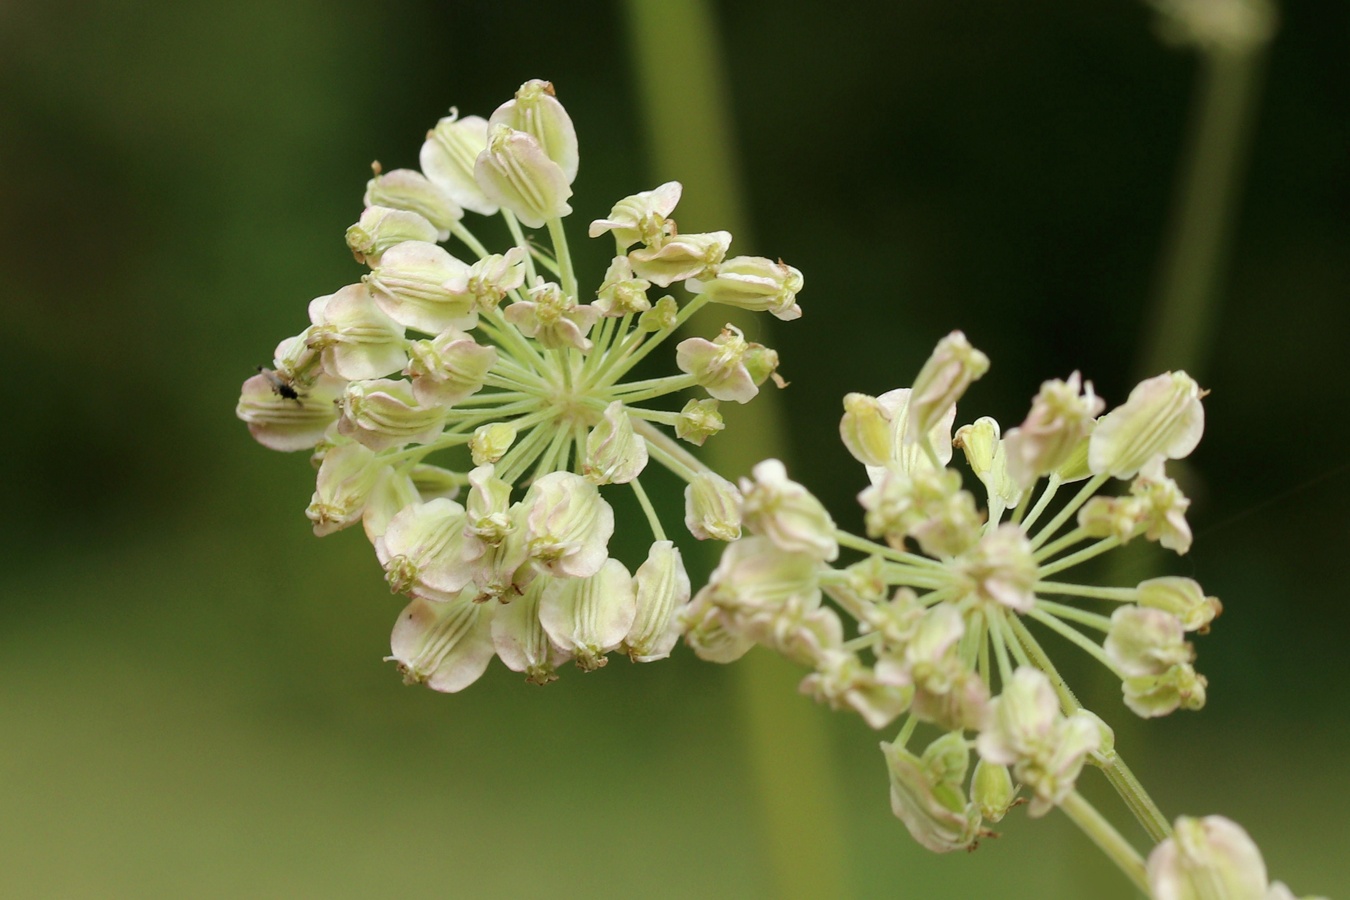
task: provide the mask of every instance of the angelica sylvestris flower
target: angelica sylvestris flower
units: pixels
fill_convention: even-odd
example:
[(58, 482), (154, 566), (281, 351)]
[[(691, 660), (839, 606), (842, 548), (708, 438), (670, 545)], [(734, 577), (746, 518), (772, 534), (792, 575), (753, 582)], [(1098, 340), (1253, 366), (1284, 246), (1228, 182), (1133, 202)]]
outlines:
[[(1085, 814), (1076, 783), (1085, 764), (1107, 768), (1128, 785), (1104, 721), (1080, 706), (1040, 640), (1048, 633), (1088, 654), (1120, 682), (1123, 705), (1143, 718), (1204, 706), (1207, 688), (1189, 635), (1206, 633), (1222, 607), (1192, 579), (1162, 575), (1135, 585), (1083, 584), (1067, 572), (1137, 538), (1184, 555), (1192, 546), (1188, 500), (1166, 465), (1193, 452), (1204, 430), (1203, 389), (1183, 371), (1146, 379), (1110, 411), (1079, 373), (1042, 383), (1023, 422), (1008, 430), (986, 416), (955, 429), (958, 404), (991, 363), (959, 330), (941, 339), (908, 388), (846, 396), (838, 434), (859, 464), (865, 536), (848, 533), (778, 459), (762, 460), (736, 485), (687, 451), (724, 431), (719, 402), (749, 403), (776, 373), (779, 355), (730, 324), (716, 334), (667, 342), (698, 309), (713, 303), (795, 320), (803, 274), (780, 259), (732, 254), (730, 233), (682, 233), (673, 217), (682, 192), (676, 181), (620, 199), (587, 233), (602, 241), (600, 284), (580, 285), (564, 222), (581, 159), (575, 130), (551, 83), (533, 79), (486, 119), (452, 112), (427, 133), (418, 170), (375, 171), (346, 244), (369, 272), (308, 304), (309, 324), (244, 383), (236, 412), (260, 444), (281, 451), (310, 450), (319, 473), (307, 514), (319, 536), (362, 523), (391, 590), (410, 598), (391, 634), (391, 656), (406, 681), (453, 693), (475, 682), (495, 658), (533, 684), (549, 684), (567, 661), (594, 672), (616, 651), (639, 663), (668, 657), (681, 636), (700, 658), (729, 663), (759, 645), (807, 669), (800, 692), (882, 730), (899, 721), (895, 739), (882, 744), (894, 812), (920, 844), (937, 852), (970, 848), (1026, 794), (1033, 817), (1061, 805), (1072, 817)], [(1156, 898), (1287, 897), (1284, 886), (1267, 884), (1259, 854), (1239, 827), (1215, 817), (1181, 821), (1150, 857), (1146, 875)], [(674, 534), (642, 482), (657, 467), (685, 483), (683, 530)], [(679, 542), (725, 541), (719, 564), (699, 590), (690, 581)], [(651, 533), (645, 559), (616, 559), (609, 544), (616, 530)], [(502, 215), (510, 245), (489, 250), (466, 215)], [(665, 362), (667, 375), (633, 377), (643, 362)], [(644, 523), (616, 520), (616, 509), (640, 509)], [(973, 480), (951, 464), (957, 446)], [(620, 491), (633, 491), (632, 504), (611, 504)], [(1115, 478), (1124, 489), (1099, 493)]]
[[(1051, 633), (1086, 651), (1119, 680), (1124, 705), (1142, 717), (1203, 706), (1206, 684), (1185, 634), (1205, 632), (1221, 607), (1191, 579), (1156, 577), (1133, 587), (1078, 584), (1064, 572), (1137, 537), (1183, 554), (1190, 547), (1187, 500), (1164, 466), (1195, 448), (1203, 424), (1202, 391), (1185, 373), (1169, 373), (1137, 386), (1127, 402), (1099, 419), (1104, 404), (1079, 374), (1043, 384), (1024, 423), (1005, 434), (994, 419), (981, 418), (952, 432), (957, 401), (990, 364), (958, 331), (940, 341), (912, 389), (846, 396), (839, 434), (871, 482), (859, 495), (868, 537), (846, 534), (777, 461), (762, 462), (742, 485), (739, 507), (748, 536), (730, 542), (708, 587), (694, 596), (689, 641), (704, 658), (728, 661), (760, 643), (808, 667), (802, 692), (880, 728), (903, 714), (900, 738), (885, 747), (896, 814), (925, 846), (940, 850), (972, 845), (982, 810), (994, 820), (1012, 803), (1012, 779), (1028, 791), (1033, 816), (1066, 802), (1085, 763), (1108, 765), (1112, 756), (1110, 732), (1064, 688), (1040, 635)], [(970, 732), (980, 754), (979, 811), (964, 796), (966, 782), (933, 772), (904, 747), (920, 721), (957, 736)], [(691, 523), (709, 534), (710, 511), (731, 505), (711, 479), (691, 486), (687, 507)], [(956, 444), (986, 499), (984, 511), (951, 459)], [(1114, 476), (1129, 486), (1125, 496), (1093, 496)], [(1056, 502), (1061, 486), (1085, 481), (1066, 502)], [(807, 623), (826, 620), (821, 611), (833, 612), (829, 631)], [(860, 553), (862, 561), (835, 563), (846, 553)]]
[[(369, 271), (310, 303), (308, 328), (278, 345), (272, 365), (244, 383), (236, 412), (260, 444), (283, 451), (313, 450), (319, 477), (307, 514), (320, 536), (362, 522), (391, 589), (413, 599), (394, 629), (392, 653), (408, 681), (454, 692), (478, 678), (493, 655), (533, 683), (548, 683), (567, 660), (593, 671), (617, 650), (640, 662), (664, 658), (696, 617), (678, 540), (741, 538), (743, 497), (733, 484), (710, 473), (680, 443), (700, 445), (723, 430), (718, 401), (749, 402), (775, 371), (778, 354), (730, 327), (708, 337), (669, 341), (677, 326), (710, 302), (762, 311), (786, 320), (800, 316), (801, 272), (779, 260), (730, 254), (729, 232), (681, 233), (674, 217), (682, 189), (676, 181), (622, 199), (588, 229), (608, 267), (600, 285), (580, 285), (563, 225), (581, 159), (575, 127), (550, 82), (531, 79), (487, 118), (452, 111), (428, 131), (419, 155), (421, 169), (375, 170), (364, 191), (365, 209), (345, 234), (347, 246)], [(791, 552), (787, 569), (812, 577), (812, 559), (834, 556), (831, 522), (820, 506), (785, 478), (761, 478), (750, 513), (754, 526), (810, 553)], [(767, 584), (761, 600), (783, 608), (759, 622), (800, 655), (831, 643), (832, 626), (814, 583), (788, 595)], [(640, 483), (653, 463), (689, 484), (689, 509), (664, 521)], [(647, 559), (615, 560), (608, 545), (616, 527), (652, 532)], [(502, 214), (511, 244), (490, 249), (475, 236), (473, 216)], [(630, 490), (636, 495), (645, 523), (616, 524), (611, 492)], [(635, 379), (631, 374), (642, 361), (665, 360), (667, 375)], [(550, 251), (522, 228), (546, 228)], [(738, 584), (756, 583), (749, 570), (723, 576)]]

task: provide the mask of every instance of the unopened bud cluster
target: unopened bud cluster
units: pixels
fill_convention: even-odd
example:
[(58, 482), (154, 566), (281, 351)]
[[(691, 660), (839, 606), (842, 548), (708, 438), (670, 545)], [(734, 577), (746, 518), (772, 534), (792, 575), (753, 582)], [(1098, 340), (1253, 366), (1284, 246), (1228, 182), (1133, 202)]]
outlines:
[[(599, 287), (581, 293), (563, 226), (579, 161), (575, 128), (549, 82), (530, 81), (487, 119), (451, 113), (426, 134), (419, 170), (376, 171), (364, 194), (365, 209), (346, 233), (347, 245), (369, 271), (355, 283), (309, 303), (309, 327), (278, 345), (272, 366), (245, 382), (236, 412), (261, 444), (282, 451), (312, 450), (318, 481), (307, 514), (319, 536), (362, 522), (392, 589), (412, 598), (393, 630), (392, 653), (408, 681), (456, 692), (477, 679), (494, 656), (533, 682), (548, 682), (565, 660), (594, 671), (616, 650), (639, 662), (665, 658), (679, 637), (692, 588), (681, 558), (638, 480), (651, 459), (690, 480), (699, 466), (678, 441), (699, 445), (723, 429), (718, 402), (749, 402), (775, 373), (778, 355), (729, 326), (710, 338), (687, 338), (674, 348), (675, 375), (633, 381), (630, 373), (699, 308), (711, 303), (797, 318), (801, 273), (777, 260), (729, 255), (730, 233), (683, 234), (672, 217), (682, 190), (674, 181), (624, 199), (588, 233), (613, 238), (615, 254)], [(632, 570), (608, 553), (615, 524), (608, 485), (629, 485), (639, 496), (654, 538), (646, 558)], [(704, 485), (706, 515), (688, 526), (697, 537), (734, 538), (727, 521), (740, 511), (716, 486)], [(466, 226), (465, 212), (503, 216), (514, 244), (490, 253)], [(547, 228), (552, 254), (528, 239), (522, 228)], [(691, 389), (698, 397), (668, 404)]]

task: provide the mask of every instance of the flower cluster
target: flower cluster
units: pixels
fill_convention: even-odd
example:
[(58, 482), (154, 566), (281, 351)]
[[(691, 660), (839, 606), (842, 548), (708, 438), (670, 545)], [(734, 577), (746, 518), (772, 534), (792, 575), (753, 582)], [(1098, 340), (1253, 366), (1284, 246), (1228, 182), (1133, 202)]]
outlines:
[[(683, 447), (722, 432), (721, 402), (748, 403), (768, 379), (781, 386), (777, 354), (729, 325), (710, 338), (688, 337), (674, 345), (675, 375), (635, 378), (633, 372), (700, 308), (714, 303), (795, 320), (802, 273), (778, 260), (729, 255), (730, 233), (682, 234), (671, 217), (682, 190), (675, 181), (622, 199), (588, 233), (615, 243), (601, 284), (583, 297), (563, 226), (580, 160), (574, 125), (547, 82), (531, 80), (487, 119), (453, 112), (426, 135), (418, 170), (375, 171), (346, 244), (368, 271), (359, 281), (310, 302), (308, 328), (278, 344), (272, 366), (245, 381), (236, 412), (264, 447), (311, 453), (318, 480), (307, 514), (319, 536), (362, 523), (392, 590), (411, 599), (392, 629), (392, 655), (407, 681), (453, 693), (478, 680), (494, 657), (535, 684), (549, 683), (566, 661), (593, 672), (616, 650), (641, 663), (667, 657), (682, 636), (701, 658), (729, 663), (759, 644), (809, 668), (801, 691), (881, 729), (904, 717), (893, 740), (882, 743), (894, 812), (921, 845), (938, 852), (972, 848), (1011, 807), (1025, 801), (1033, 817), (1059, 806), (1154, 898), (1290, 898), (1241, 828), (1217, 816), (1168, 824), (1117, 755), (1110, 727), (1079, 704), (1037, 636), (1049, 633), (1082, 649), (1120, 681), (1125, 706), (1145, 718), (1203, 706), (1207, 690), (1187, 635), (1206, 632), (1222, 607), (1191, 578), (1157, 577), (1124, 587), (1079, 583), (1063, 573), (1140, 537), (1183, 555), (1191, 546), (1187, 498), (1165, 468), (1197, 447), (1204, 427), (1203, 390), (1183, 371), (1148, 378), (1111, 412), (1078, 373), (1043, 384), (1023, 422), (1006, 431), (988, 417), (954, 429), (957, 403), (990, 363), (959, 331), (941, 340), (909, 389), (846, 396), (839, 435), (866, 472), (864, 536), (841, 530), (821, 503), (771, 458), (733, 485)], [(677, 548), (640, 481), (651, 461), (685, 481), (684, 526), (694, 539), (726, 542), (719, 564), (696, 594)], [(1100, 766), (1157, 845), (1146, 863), (1075, 790), (1084, 765)], [(653, 541), (634, 571), (609, 553), (616, 515), (604, 496), (618, 485), (632, 489)], [(492, 254), (465, 225), (465, 212), (502, 216), (512, 245)], [(985, 495), (981, 505), (951, 463), (957, 447)], [(525, 234), (546, 228), (550, 251)], [(920, 725), (937, 734), (913, 747)]]
[[(968, 847), (978, 838), (982, 819), (997, 820), (1014, 800), (1013, 777), (1030, 793), (1030, 812), (1037, 816), (1066, 799), (1085, 761), (1110, 761), (1111, 731), (1093, 714), (1080, 708), (1032, 628), (1043, 629), (1082, 648), (1121, 681), (1125, 705), (1144, 718), (1204, 705), (1206, 681), (1195, 670), (1188, 632), (1205, 632), (1221, 606), (1190, 578), (1161, 577), (1128, 587), (1104, 587), (1064, 580), (1065, 571), (1140, 536), (1182, 554), (1191, 546), (1186, 497), (1165, 471), (1165, 462), (1189, 455), (1203, 432), (1202, 390), (1183, 372), (1167, 373), (1139, 384), (1125, 403), (1103, 416), (1104, 403), (1078, 375), (1044, 383), (1024, 421), (1004, 434), (995, 420), (983, 417), (952, 432), (958, 398), (989, 368), (987, 358), (957, 331), (941, 341), (911, 387), (878, 396), (848, 395), (839, 432), (850, 453), (865, 466), (871, 484), (861, 494), (867, 538), (839, 530), (821, 505), (775, 461), (764, 462), (739, 487), (696, 481), (687, 492), (694, 533), (734, 538), (733, 519), (750, 533), (729, 544), (716, 571), (685, 612), (689, 641), (703, 658), (728, 662), (760, 643), (812, 669), (801, 690), (836, 708), (853, 710), (877, 729), (908, 713), (898, 739), (882, 745), (892, 777), (894, 810), (920, 842), (936, 851)], [(986, 494), (985, 513), (950, 464), (957, 446)], [(917, 721), (933, 724), (945, 735), (917, 756), (906, 748)], [(1097, 495), (1110, 479), (1123, 480), (1129, 489), (1120, 496)], [(833, 565), (844, 548), (864, 555), (849, 565)], [(1055, 503), (1063, 485), (1082, 483), (1068, 502)], [(965, 788), (972, 744), (980, 759)]]
[[(688, 479), (697, 465), (676, 439), (700, 445), (723, 428), (718, 402), (749, 402), (775, 373), (778, 355), (729, 326), (711, 339), (689, 338), (675, 346), (676, 375), (634, 380), (630, 373), (698, 309), (711, 302), (796, 319), (802, 275), (789, 265), (758, 257), (729, 257), (730, 233), (683, 234), (671, 217), (682, 190), (675, 181), (623, 199), (588, 233), (614, 239), (615, 255), (593, 297), (581, 294), (563, 226), (579, 161), (576, 130), (549, 82), (530, 81), (487, 119), (453, 113), (430, 130), (420, 152), (421, 170), (377, 171), (366, 187), (364, 213), (346, 232), (347, 246), (370, 270), (357, 282), (309, 303), (309, 327), (278, 345), (272, 367), (245, 381), (237, 411), (260, 444), (281, 451), (312, 450), (318, 481), (307, 514), (319, 536), (362, 522), (392, 589), (412, 598), (393, 630), (392, 651), (407, 680), (454, 692), (477, 680), (493, 656), (536, 683), (548, 682), (566, 659), (593, 671), (616, 649), (641, 662), (666, 657), (677, 639), (691, 587), (682, 562), (637, 479), (652, 458)], [(614, 484), (631, 485), (647, 515), (654, 537), (647, 559), (632, 572), (608, 553), (615, 517), (600, 488)], [(465, 225), (465, 212), (502, 215), (514, 244), (491, 254)], [(671, 395), (699, 387), (702, 393), (675, 410), (661, 405)], [(541, 250), (523, 229), (547, 228), (553, 252)], [(680, 284), (685, 297), (663, 293)]]

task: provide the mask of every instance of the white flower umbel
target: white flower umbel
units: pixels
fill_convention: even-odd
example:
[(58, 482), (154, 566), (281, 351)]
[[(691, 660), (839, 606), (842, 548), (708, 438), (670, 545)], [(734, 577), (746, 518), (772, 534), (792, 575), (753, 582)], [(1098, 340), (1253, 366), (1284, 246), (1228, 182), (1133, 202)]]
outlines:
[[(666, 657), (691, 618), (689, 580), (667, 526), (680, 526), (678, 511), (664, 523), (642, 485), (652, 467), (666, 469), (691, 486), (687, 525), (691, 538), (733, 540), (741, 536), (742, 497), (734, 485), (711, 474), (681, 443), (700, 445), (723, 430), (718, 401), (749, 402), (775, 373), (777, 354), (731, 328), (672, 347), (671, 335), (699, 308), (715, 302), (791, 319), (800, 315), (801, 272), (765, 257), (728, 257), (732, 236), (724, 231), (683, 235), (672, 217), (682, 191), (677, 181), (623, 199), (589, 229), (608, 265), (603, 282), (582, 288), (563, 226), (580, 161), (574, 125), (549, 82), (532, 79), (487, 118), (452, 112), (428, 132), (420, 154), (421, 170), (376, 171), (365, 191), (366, 210), (346, 232), (347, 245), (369, 273), (309, 304), (310, 327), (278, 345), (273, 363), (245, 383), (236, 412), (263, 445), (285, 451), (313, 449), (320, 476), (308, 514), (320, 535), (363, 522), (392, 589), (415, 598), (396, 630), (394, 654), (410, 680), (457, 691), (479, 675), (492, 652), (533, 683), (549, 682), (566, 659), (595, 670), (616, 650), (642, 662)], [(754, 526), (812, 549), (795, 564), (809, 575), (814, 557), (834, 557), (833, 524), (803, 489), (770, 477), (755, 491)], [(835, 627), (813, 584), (760, 622), (797, 654), (832, 643)], [(617, 526), (609, 492), (633, 491), (652, 539), (648, 558), (623, 565), (610, 557), (609, 541)], [(465, 212), (503, 218), (511, 244), (490, 250), (475, 236)], [(633, 378), (636, 367), (664, 356), (668, 374)]]
[[(730, 661), (758, 643), (811, 668), (802, 690), (879, 728), (905, 713), (898, 738), (885, 746), (896, 813), (924, 845), (941, 851), (973, 844), (981, 810), (1000, 817), (1012, 801), (1012, 778), (1028, 791), (1033, 816), (1060, 806), (1102, 844), (1139, 885), (1144, 881), (1142, 860), (1074, 789), (1084, 764), (1100, 766), (1121, 789), (1152, 834), (1165, 836), (1167, 824), (1122, 765), (1102, 720), (1080, 707), (1037, 634), (1049, 633), (1082, 649), (1119, 679), (1124, 705), (1145, 718), (1203, 706), (1206, 688), (1185, 633), (1205, 632), (1220, 606), (1190, 579), (1154, 578), (1136, 586), (1107, 587), (1072, 582), (1061, 573), (1140, 536), (1182, 554), (1191, 546), (1186, 499), (1163, 466), (1195, 448), (1203, 421), (1199, 387), (1182, 372), (1144, 381), (1125, 404), (1098, 420), (1103, 404), (1078, 375), (1044, 384), (1023, 424), (1006, 435), (992, 418), (958, 428), (954, 437), (987, 500), (985, 512), (951, 463), (956, 401), (988, 367), (988, 359), (957, 331), (941, 341), (912, 389), (846, 397), (839, 431), (847, 448), (866, 468), (870, 486), (860, 493), (869, 540), (838, 529), (823, 508), (773, 460), (761, 463), (741, 485), (740, 511), (750, 536), (731, 541), (710, 583), (692, 603), (690, 641), (704, 658)], [(971, 731), (984, 761), (978, 810), (963, 792), (965, 769), (935, 772), (905, 747), (919, 722), (959, 737)], [(706, 479), (690, 488), (689, 516), (701, 537), (718, 516), (717, 481)], [(1114, 476), (1129, 485), (1127, 496), (1094, 496)], [(837, 553), (862, 552), (863, 561), (835, 566)], [(1057, 493), (1070, 482), (1083, 482), (1067, 501)]]

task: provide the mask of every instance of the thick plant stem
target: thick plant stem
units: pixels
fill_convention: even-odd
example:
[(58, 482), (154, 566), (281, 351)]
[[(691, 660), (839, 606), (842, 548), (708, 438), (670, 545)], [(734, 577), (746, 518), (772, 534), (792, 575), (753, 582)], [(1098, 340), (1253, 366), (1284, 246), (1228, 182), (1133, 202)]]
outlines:
[[(710, 5), (706, 0), (628, 0), (625, 6), (651, 161), (652, 184), (679, 177), (685, 188), (675, 215), (683, 232), (725, 228), (735, 234), (738, 245), (754, 253), (742, 205), (719, 36)], [(764, 833), (778, 898), (813, 898), (846, 894), (848, 882), (841, 811), (823, 714), (799, 696), (794, 688), (800, 674), (772, 653), (751, 653), (734, 667), (744, 710), (746, 753), (754, 770)], [(703, 454), (724, 478), (744, 474), (762, 458), (785, 455), (784, 427), (775, 393), (765, 390), (751, 403), (723, 411), (730, 436), (708, 441)], [(687, 323), (693, 334), (715, 333), (725, 323), (737, 324), (750, 339), (760, 339), (761, 324), (739, 310), (716, 307), (702, 310)]]
[(1239, 50), (1219, 48), (1202, 51), (1189, 139), (1169, 229), (1170, 235), (1138, 375), (1142, 378), (1170, 369), (1186, 368), (1194, 376), (1205, 369), (1221, 280), (1231, 244), (1238, 190), (1242, 180), (1264, 56), (1262, 46)]
[(1130, 879), (1145, 894), (1149, 893), (1145, 866), (1142, 857), (1096, 809), (1075, 790), (1060, 803), (1060, 807), (1069, 817)]

